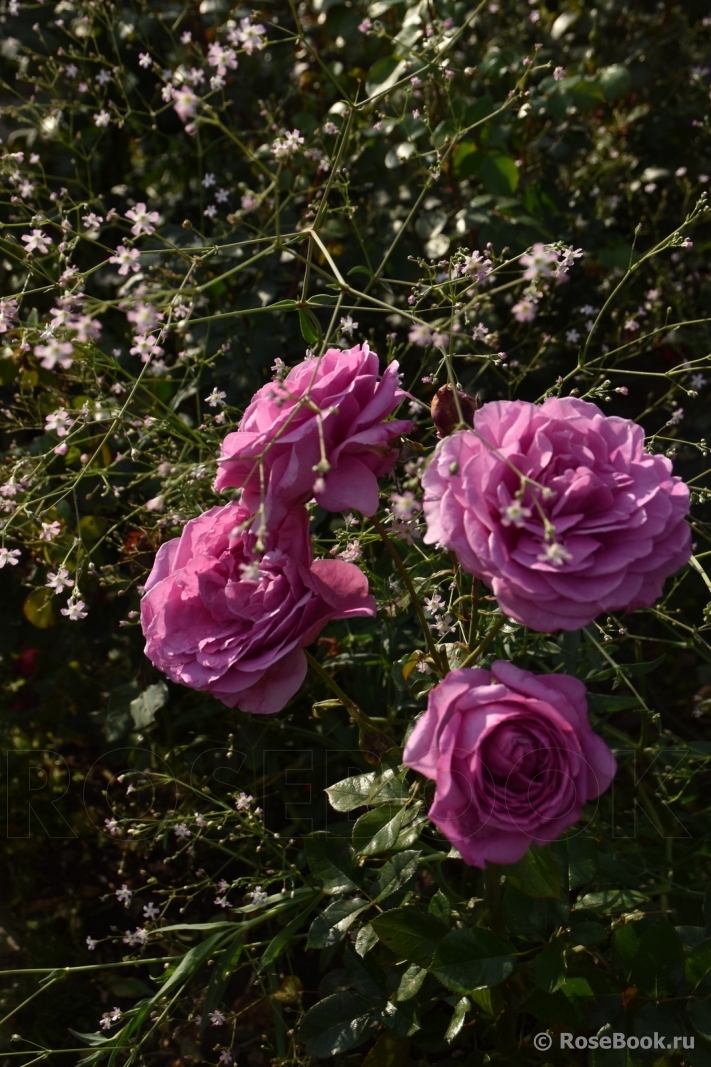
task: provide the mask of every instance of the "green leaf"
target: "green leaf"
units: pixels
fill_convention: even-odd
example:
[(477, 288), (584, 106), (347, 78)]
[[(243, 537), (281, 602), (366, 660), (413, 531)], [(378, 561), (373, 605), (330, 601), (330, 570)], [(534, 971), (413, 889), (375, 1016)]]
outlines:
[(409, 1067), (410, 1061), (410, 1042), (408, 1038), (401, 1037), (389, 1029), (381, 1034), (376, 1043), (370, 1051), (363, 1062), (362, 1067)]
[(347, 273), (347, 276), (358, 275), (362, 275), (369, 279), (372, 277), (372, 270), (364, 265), (357, 265), (357, 266), (350, 268)]
[(177, 986), (188, 981), (197, 971), (203, 963), (214, 951), (215, 947), (225, 936), (224, 930), (216, 933), (191, 949), (182, 957), (176, 967), (172, 970), (167, 971), (162, 979), (159, 992), (153, 999), (156, 1000), (164, 997)]
[(443, 892), (439, 888), (430, 901), (428, 908), (428, 912), (449, 926), (451, 915), (451, 905), (449, 900)]
[(711, 970), (711, 939), (704, 941), (690, 952), (685, 961), (685, 973), (687, 980), (694, 989)]
[(222, 951), (212, 971), (201, 1013), (200, 1033), (202, 1034), (210, 1023), (209, 1013), (217, 1008), (241, 954), (243, 946), (242, 934), (238, 932)]
[(370, 903), (360, 898), (349, 900), (336, 900), (327, 907), (324, 912), (316, 917), (308, 933), (307, 948), (324, 948), (338, 943), (360, 913), (370, 907)]
[(599, 82), (606, 100), (613, 100), (628, 95), (632, 87), (632, 78), (629, 70), (621, 64), (614, 64), (600, 71)]
[(113, 743), (127, 734), (132, 727), (131, 708), (131, 703), (140, 693), (140, 686), (135, 680), (118, 687), (110, 692), (107, 702), (107, 711), (103, 726), (103, 731), (107, 741)]
[(358, 931), (355, 942), (355, 949), (359, 956), (364, 957), (377, 942), (378, 938), (375, 932), (370, 925), (366, 925)]
[(422, 986), (427, 975), (427, 969), (421, 967), (416, 964), (411, 964), (403, 973), (394, 999), (399, 1002), (409, 1000), (417, 994)]
[(339, 812), (348, 812), (360, 806), (369, 805), (373, 806), (395, 802), (400, 799), (404, 800), (408, 794), (408, 789), (400, 780), (395, 778), (392, 771), (388, 771), (377, 780), (375, 772), (349, 777), (325, 789), (328, 796), (330, 805)]
[(371, 925), (381, 942), (397, 956), (424, 968), (429, 968), (439, 944), (448, 932), (447, 926), (431, 915), (411, 908), (401, 908), (387, 912), (371, 921)]
[(536, 985), (545, 992), (552, 993), (561, 987), (565, 979), (564, 942), (559, 938), (553, 938), (537, 955), (534, 962), (534, 974)]
[(362, 1043), (375, 1023), (371, 1007), (358, 996), (348, 992), (342, 992), (325, 998), (310, 1009), (303, 1018), (299, 1034), (300, 1039), (304, 1044), (308, 1053), (318, 1057), (327, 1057), (347, 1051)]
[(471, 1001), (466, 997), (462, 997), (456, 1004), (450, 1023), (444, 1035), (446, 1041), (451, 1042), (460, 1032), (464, 1024), (467, 1012), (471, 1009)]
[(381, 1022), (400, 1037), (408, 1037), (415, 1033), (420, 1027), (417, 1017), (417, 1006), (415, 1001), (410, 1000), (401, 1005), (391, 1001), (386, 1004), (381, 1013)]
[(478, 176), (485, 189), (490, 193), (497, 196), (507, 196), (515, 192), (519, 184), (520, 178), (519, 171), (513, 158), (505, 155), (486, 153), (483, 160), (477, 169)]
[(374, 955), (363, 960), (349, 944), (344, 954), (344, 963), (356, 992), (375, 1005), (382, 1007), (387, 1000), (388, 986), (386, 976)]
[(393, 57), (386, 57), (377, 61), (370, 69), (366, 84), (366, 90), (368, 98), (385, 91), (397, 82), (407, 69), (405, 61), (399, 61)]
[(483, 120), (495, 110), (496, 106), (491, 95), (485, 94), (467, 107), (463, 115), (463, 122), (464, 126), (468, 127)]
[(635, 891), (615, 890), (606, 890), (586, 894), (573, 905), (573, 911), (579, 911), (585, 909), (603, 909), (608, 914), (633, 911), (637, 909), (649, 899), (646, 895)]
[(269, 967), (281, 954), (301, 927), (303, 923), (319, 902), (319, 896), (315, 894), (314, 898), (306, 908), (293, 919), (271, 940), (266, 949), (257, 968), (257, 973), (261, 973)]
[(421, 852), (417, 851), (405, 851), (395, 855), (385, 864), (380, 872), (377, 880), (378, 894), (376, 898), (377, 903), (382, 901), (401, 887), (416, 873)]
[(305, 839), (305, 848), (308, 864), (315, 879), (320, 882), (325, 893), (329, 895), (337, 895), (358, 890), (350, 855), (350, 849), (346, 841), (324, 831), (318, 831)]
[(396, 843), (401, 832), (417, 815), (417, 806), (405, 807), (386, 804), (367, 812), (358, 819), (354, 826), (352, 837), (354, 849), (358, 855), (372, 855), (391, 849)]
[(475, 928), (471, 930), (452, 930), (446, 935), (437, 948), (430, 969), (431, 973), (450, 990), (462, 995), (479, 988), (490, 988), (502, 982), (513, 970), (514, 960), (511, 954), (515, 951), (511, 943), (483, 928)]
[[(620, 664), (610, 668), (604, 669), (589, 676), (589, 680), (600, 681), (621, 675), (638, 675), (651, 673), (665, 662), (667, 658), (667, 654), (665, 653), (651, 661), (636, 663), (632, 663)], [(631, 249), (627, 248), (626, 256), (624, 266), (628, 262)]]
[(86, 542), (93, 542), (97, 541), (102, 537), (109, 525), (107, 519), (102, 516), (94, 515), (86, 515), (81, 518), (77, 529), (82, 540)]
[(551, 850), (563, 872), (563, 881), (566, 888), (574, 890), (594, 878), (598, 870), (597, 848), (594, 842), (580, 834), (573, 837), (559, 840), (550, 845)]
[(599, 923), (591, 921), (574, 924), (571, 928), (571, 936), (575, 944), (584, 945), (591, 945), (598, 944), (604, 940), (607, 936), (609, 931), (606, 927)]
[(683, 951), (679, 937), (673, 927), (665, 917), (661, 917), (640, 937), (639, 946), (634, 958), (630, 974), (630, 982), (647, 995), (656, 998), (667, 995), (672, 996), (676, 991), (683, 973)]
[(614, 695), (607, 695), (588, 692), (587, 697), (588, 709), (599, 714), (609, 714), (625, 710), (630, 710), (640, 706), (640, 702), (638, 698), (632, 696)]
[(100, 1047), (114, 1044), (117, 1034), (108, 1036), (97, 1033), (84, 1033), (76, 1031), (68, 1027), (69, 1032), (91, 1047)]
[(29, 622), (38, 629), (47, 629), (57, 624), (58, 618), (54, 606), (54, 595), (51, 589), (38, 588), (30, 592), (23, 604), (23, 613)]
[(688, 1003), (687, 1012), (695, 1031), (711, 1042), (711, 998), (706, 998), (702, 1000), (693, 1000)]
[(314, 314), (308, 308), (300, 307), (298, 311), (300, 326), (302, 335), (308, 346), (313, 346), (319, 343), (322, 336), (322, 333), (320, 325)]
[(522, 892), (528, 896), (538, 898), (559, 898), (561, 890), (560, 879), (560, 871), (550, 848), (538, 848), (533, 845), (519, 863), (506, 867), (505, 874), (508, 881)]
[(146, 688), (138, 697), (130, 701), (129, 708), (131, 717), (136, 730), (147, 728), (154, 722), (156, 713), (161, 708), (167, 703), (169, 695), (168, 687), (162, 680)]

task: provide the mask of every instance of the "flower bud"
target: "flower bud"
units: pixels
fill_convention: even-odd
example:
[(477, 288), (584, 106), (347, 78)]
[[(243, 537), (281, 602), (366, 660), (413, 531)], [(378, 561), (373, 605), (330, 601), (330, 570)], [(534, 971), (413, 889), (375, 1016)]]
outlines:
[(431, 416), (441, 438), (451, 435), (462, 420), (468, 425), (473, 427), (475, 411), (482, 405), (479, 397), (472, 397), (463, 391), (458, 389), (457, 394), (459, 405), (457, 405), (452, 387), (448, 384), (441, 387), (434, 396), (431, 406)]

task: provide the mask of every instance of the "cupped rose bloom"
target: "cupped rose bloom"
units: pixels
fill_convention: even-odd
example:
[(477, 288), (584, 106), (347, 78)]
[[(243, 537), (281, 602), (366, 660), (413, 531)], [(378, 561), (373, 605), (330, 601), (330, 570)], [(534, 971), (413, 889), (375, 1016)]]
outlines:
[(496, 661), (490, 670), (464, 668), (455, 670), (430, 691), (428, 707), (406, 744), (403, 762), (437, 783), (429, 817), (455, 847), (466, 863), (482, 868), (489, 864), (510, 864), (519, 861), (531, 844), (546, 845), (579, 820), (582, 805), (607, 789), (616, 771), (616, 761), (605, 743), (593, 732), (588, 721), (585, 686), (578, 680), (564, 675), (534, 675), (504, 661)]
[(375, 604), (368, 592), (367, 579), (355, 565), (335, 560), (313, 560), (306, 511), (300, 507), (292, 509), (278, 529), (270, 534), (264, 554), (257, 554), (253, 520), (243, 504), (215, 507), (187, 523), (180, 537), (160, 546), (141, 605), (141, 620), (148, 658), (172, 680), (201, 691), (208, 691), (228, 706), (264, 715), (280, 711), (301, 686), (308, 668), (303, 648), (312, 642), (330, 620), (375, 615)]
[(398, 362), (391, 362), (379, 380), (378, 357), (366, 344), (345, 351), (330, 348), (319, 358), (307, 360), (294, 367), (282, 381), (271, 382), (259, 389), (245, 412), (238, 429), (224, 439), (215, 488), (244, 487), (243, 501), (255, 512), (263, 497), (269, 522), (278, 521), (291, 505), (307, 503), (313, 496), (328, 511), (358, 510), (369, 517), (378, 507), (378, 478), (391, 471), (399, 454), (390, 441), (413, 426), (410, 420), (386, 420), (405, 395), (398, 385)]
[(504, 612), (532, 629), (545, 632), (582, 628), (601, 613), (650, 605), (660, 596), (665, 579), (688, 561), (691, 551), (689, 527), (685, 520), (689, 504), (688, 486), (672, 474), (669, 459), (645, 452), (643, 428), (628, 420), (604, 415), (597, 406), (574, 398), (548, 398), (541, 406), (521, 401), (488, 403), (476, 412), (474, 431), (460, 431), (440, 443), (423, 478), (427, 543), (441, 543), (456, 553), (463, 568), (489, 584)]

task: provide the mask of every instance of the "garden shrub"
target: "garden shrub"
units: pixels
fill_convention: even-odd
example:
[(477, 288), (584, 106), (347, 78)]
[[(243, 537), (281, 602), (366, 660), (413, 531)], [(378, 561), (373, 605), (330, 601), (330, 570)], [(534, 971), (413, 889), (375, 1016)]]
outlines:
[[(262, 4), (2, 0), (0, 387), (2, 391), (0, 665), (7, 821), (0, 929), (3, 1062), (121, 1063), (448, 1065), (498, 1063), (711, 1063), (711, 903), (708, 853), (711, 680), (709, 544), (709, 57), (711, 19), (703, 2), (664, 3), (382, 0)], [(562, 518), (550, 494), (574, 489), (581, 509)], [(485, 714), (500, 716), (493, 742), (476, 733)], [(239, 635), (224, 625), (238, 601)]]

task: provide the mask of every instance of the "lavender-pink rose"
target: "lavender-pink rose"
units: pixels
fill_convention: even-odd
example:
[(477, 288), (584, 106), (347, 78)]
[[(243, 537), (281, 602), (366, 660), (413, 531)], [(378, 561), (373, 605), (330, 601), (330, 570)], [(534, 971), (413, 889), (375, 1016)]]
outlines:
[(365, 576), (355, 565), (336, 560), (313, 560), (306, 510), (301, 507), (291, 509), (280, 526), (269, 534), (265, 552), (258, 555), (249, 511), (239, 503), (213, 508), (187, 523), (180, 537), (160, 546), (140, 608), (148, 658), (173, 681), (213, 694), (227, 705), (250, 712), (269, 714), (281, 710), (302, 684), (308, 667), (303, 650), (330, 620), (375, 615), (375, 605)]
[(601, 613), (649, 606), (660, 596), (665, 579), (688, 561), (691, 551), (690, 530), (686, 520), (690, 493), (664, 456), (646, 453), (642, 428), (630, 420), (605, 415), (597, 406), (574, 398), (548, 398), (541, 406), (522, 401), (491, 402), (476, 412), (474, 429), (461, 431), (441, 441), (423, 478), (427, 543), (441, 543), (455, 552), (465, 570), (489, 583), (504, 613), (537, 631), (574, 630), (587, 624)]
[(531, 844), (546, 845), (579, 820), (583, 803), (595, 798), (608, 787), (616, 771), (616, 761), (604, 741), (592, 731), (588, 719), (585, 687), (579, 680), (563, 675), (534, 675), (504, 661), (496, 661), (490, 671), (466, 668), (455, 670), (430, 691), (427, 710), (416, 725), (404, 751), (404, 762), (437, 784), (429, 817), (455, 847), (466, 863), (482, 868), (489, 864), (510, 864), (519, 861)]
[(263, 500), (268, 522), (278, 521), (290, 506), (305, 503), (313, 497), (328, 511), (344, 511), (352, 508), (370, 516), (378, 509), (378, 478), (392, 470), (398, 453), (391, 440), (412, 427), (411, 421), (387, 419), (405, 396), (398, 383), (398, 362), (389, 363), (380, 380), (378, 357), (366, 344), (346, 350), (329, 349), (320, 357), (304, 361), (292, 369), (282, 381), (272, 381), (258, 390), (245, 412), (237, 431), (227, 435), (223, 444), (215, 488), (244, 487), (243, 500), (254, 512)]

